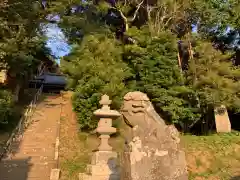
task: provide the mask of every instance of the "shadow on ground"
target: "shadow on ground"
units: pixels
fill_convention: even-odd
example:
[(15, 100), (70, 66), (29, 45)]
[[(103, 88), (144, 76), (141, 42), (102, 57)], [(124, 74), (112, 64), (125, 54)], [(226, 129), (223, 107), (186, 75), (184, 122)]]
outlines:
[(237, 177), (233, 177), (229, 180), (240, 180), (240, 176), (235, 176)]
[(32, 165), (30, 162), (31, 158), (23, 158), (25, 159), (11, 160), (5, 160), (0, 163), (0, 172), (1, 180), (26, 180), (28, 179), (30, 170)]
[(119, 179), (119, 175), (118, 172), (119, 174), (117, 167), (117, 163), (119, 161), (115, 158), (109, 158), (107, 163), (109, 167), (109, 168), (111, 171), (111, 173), (108, 180), (115, 180)]

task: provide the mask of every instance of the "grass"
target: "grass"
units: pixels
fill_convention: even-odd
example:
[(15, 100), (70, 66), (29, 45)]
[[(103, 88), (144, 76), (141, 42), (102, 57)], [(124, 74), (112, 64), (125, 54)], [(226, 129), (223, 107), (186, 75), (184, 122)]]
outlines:
[(90, 159), (89, 158), (88, 152), (85, 145), (86, 141), (85, 137), (86, 137), (84, 134), (78, 135), (78, 125), (75, 117), (72, 111), (71, 103), (70, 99), (67, 95), (67, 94), (63, 96), (62, 114), (63, 113), (60, 118), (60, 140), (59, 159), (61, 172), (61, 176), (60, 179), (63, 180), (78, 180), (78, 173), (83, 172), (84, 172), (85, 169)]
[[(62, 108), (62, 112), (65, 114), (60, 118), (61, 122), (60, 131), (60, 163), (61, 175), (60, 180), (78, 180), (79, 173), (85, 173), (87, 165), (91, 163), (91, 158), (93, 154), (94, 150), (96, 150), (98, 146), (100, 141), (97, 135), (93, 135), (88, 133), (79, 131), (79, 126), (77, 122), (76, 117), (72, 111), (71, 99), (67, 94), (63, 96), (65, 103)], [(123, 139), (120, 135), (116, 137), (112, 137), (109, 142), (116, 151), (120, 151), (123, 146)]]
[[(233, 132), (226, 134), (214, 134), (207, 136), (201, 136), (185, 135), (181, 136), (182, 142), (186, 153), (186, 157), (188, 165), (189, 176), (189, 180), (240, 180), (240, 132)], [(77, 180), (78, 178), (78, 174), (85, 171), (87, 164), (90, 164), (91, 157), (93, 152), (92, 151), (96, 149), (99, 143), (99, 140), (96, 135), (92, 135), (83, 132), (79, 133), (77, 129), (75, 136), (75, 142), (73, 142), (69, 139), (73, 139), (68, 134), (67, 143), (63, 143), (68, 147), (66, 153), (69, 157), (69, 149), (74, 154), (69, 158), (65, 159), (62, 163), (61, 169), (64, 173), (66, 177), (61, 180), (68, 180), (66, 179)], [(109, 143), (113, 146), (114, 150), (118, 152), (122, 150), (124, 145), (122, 136), (120, 135), (111, 138)], [(69, 144), (77, 143), (74, 148), (69, 148), (70, 146)], [(77, 123), (74, 125), (77, 126)]]
[(188, 165), (188, 169), (190, 177), (188, 178), (191, 180), (229, 180), (240, 175), (240, 132), (231, 132), (233, 133), (221, 134), (214, 134), (207, 136), (200, 136), (186, 135), (182, 136), (182, 140), (186, 154), (187, 161)]
[[(78, 132), (74, 143), (71, 139), (70, 141), (72, 145), (75, 143), (75, 145), (71, 147), (68, 143), (62, 143), (63, 139), (60, 138), (60, 141), (61, 145), (60, 144), (61, 149), (65, 149), (62, 146), (65, 146), (66, 150), (66, 152), (60, 151), (60, 154), (62, 154), (61, 162), (60, 166), (62, 174), (61, 176), (61, 180), (78, 180), (78, 174), (86, 172), (86, 169), (87, 165), (91, 163), (91, 158), (93, 154), (93, 153), (97, 148), (99, 144), (99, 140), (97, 136), (96, 135), (92, 135), (88, 133), (82, 132)], [(122, 143), (122, 139), (119, 135), (118, 137), (113, 137), (110, 141), (110, 145), (117, 151), (121, 150), (121, 146), (118, 146), (124, 143)]]
[[(181, 138), (186, 155), (186, 159), (188, 164), (189, 180), (240, 180), (240, 132), (233, 132), (226, 134), (214, 134), (206, 136), (182, 135)], [(96, 135), (91, 135), (84, 132), (79, 132), (79, 128), (75, 116), (73, 119), (70, 98), (68, 104), (62, 109), (65, 113), (65, 117), (61, 117), (61, 126), (60, 149), (60, 166), (62, 174), (61, 176), (61, 180), (78, 180), (78, 173), (85, 172), (87, 164), (90, 164), (92, 154), (99, 144), (99, 140)], [(124, 143), (120, 132), (118, 136), (114, 136), (110, 139), (110, 143), (114, 149), (114, 150), (118, 152), (123, 150)], [(124, 127), (120, 126), (123, 131)]]
[[(78, 132), (76, 137), (75, 142), (69, 141), (73, 144), (74, 142), (75, 144), (71, 149), (68, 143), (66, 144), (67, 143), (62, 144), (63, 140), (60, 139), (61, 146), (68, 146), (68, 152), (64, 153), (63, 151), (59, 152), (63, 155), (60, 166), (62, 171), (61, 180), (70, 180), (68, 179), (74, 180), (78, 180), (78, 174), (80, 173), (84, 173), (86, 170), (87, 165), (91, 163), (91, 158), (93, 154), (93, 151), (96, 150), (99, 144), (99, 140), (97, 136), (96, 135), (92, 135), (84, 132)], [(122, 138), (120, 136), (116, 137), (115, 137), (110, 140), (110, 143), (114, 148), (117, 151), (121, 149), (121, 146), (119, 146), (120, 142), (122, 142)]]
[[(189, 176), (189, 180), (240, 180), (240, 179), (230, 179), (240, 175), (240, 135), (237, 131), (229, 134), (215, 134), (207, 136), (201, 136), (185, 135), (181, 137), (184, 148), (186, 153), (186, 157), (188, 165)], [(92, 154), (92, 150), (96, 149), (99, 143), (99, 141), (96, 135), (90, 135), (90, 134), (81, 132), (76, 134), (78, 134), (77, 138), (78, 144), (81, 148), (73, 149), (75, 151), (75, 155), (71, 158), (64, 161), (62, 164), (63, 171), (67, 172), (67, 176), (66, 180), (69, 179), (73, 180), (78, 179), (78, 174), (85, 171), (87, 164), (90, 164)], [(116, 151), (121, 151), (123, 147), (123, 139), (121, 136), (117, 136), (110, 139), (110, 143)]]

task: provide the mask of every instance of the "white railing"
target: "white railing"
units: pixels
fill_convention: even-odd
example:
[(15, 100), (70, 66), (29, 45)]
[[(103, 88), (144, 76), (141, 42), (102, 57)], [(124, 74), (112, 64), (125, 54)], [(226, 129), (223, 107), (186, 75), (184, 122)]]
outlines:
[(26, 128), (30, 125), (32, 121), (32, 117), (37, 105), (38, 100), (42, 93), (43, 87), (43, 85), (41, 85), (37, 92), (34, 96), (33, 100), (31, 101), (29, 105), (25, 111), (18, 124), (11, 134), (11, 135), (5, 145), (4, 150), (1, 154), (0, 152), (0, 161), (4, 155), (8, 152), (9, 148), (14, 141), (17, 140), (19, 141), (21, 137), (21, 136)]

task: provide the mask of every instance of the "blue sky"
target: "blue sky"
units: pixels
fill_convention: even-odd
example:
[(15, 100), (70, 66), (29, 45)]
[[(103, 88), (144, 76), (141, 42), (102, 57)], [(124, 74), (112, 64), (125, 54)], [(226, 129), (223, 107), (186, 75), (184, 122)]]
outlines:
[(47, 48), (48, 46), (51, 50), (53, 55), (57, 57), (56, 61), (58, 62), (56, 63), (60, 63), (60, 58), (65, 55), (67, 55), (70, 51), (70, 47), (67, 43), (63, 33), (59, 27), (58, 28), (57, 24), (53, 24), (49, 23), (50, 24), (44, 25), (45, 33), (48, 38), (47, 43)]

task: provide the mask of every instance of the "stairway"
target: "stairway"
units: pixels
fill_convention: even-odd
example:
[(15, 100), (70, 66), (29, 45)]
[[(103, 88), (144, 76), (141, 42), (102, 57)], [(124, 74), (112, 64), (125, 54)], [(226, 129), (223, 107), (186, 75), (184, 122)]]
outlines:
[(24, 133), (22, 138), (20, 142), (16, 141), (10, 146), (11, 151), (0, 163), (0, 180), (46, 180), (50, 179), (50, 173), (52, 168), (55, 168), (54, 152), (57, 132), (57, 122), (60, 118), (62, 98), (59, 94), (58, 96), (47, 96), (45, 100), (44, 100), (38, 104), (36, 110), (33, 115), (32, 119), (32, 123)]

